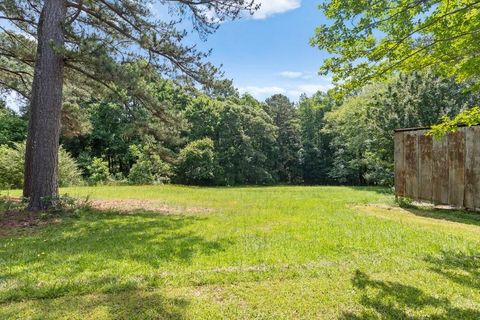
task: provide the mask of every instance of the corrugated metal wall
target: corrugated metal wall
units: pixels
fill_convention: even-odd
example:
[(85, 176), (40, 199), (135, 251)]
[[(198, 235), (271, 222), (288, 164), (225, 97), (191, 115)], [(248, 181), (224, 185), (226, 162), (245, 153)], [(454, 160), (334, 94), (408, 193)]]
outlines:
[(457, 132), (448, 134), (441, 140), (436, 140), (430, 136), (426, 136), (427, 129), (400, 130), (395, 133), (395, 188), (397, 196), (409, 197), (415, 200), (426, 201), (439, 205), (449, 205), (454, 207), (480, 210), (480, 126), (458, 128)]

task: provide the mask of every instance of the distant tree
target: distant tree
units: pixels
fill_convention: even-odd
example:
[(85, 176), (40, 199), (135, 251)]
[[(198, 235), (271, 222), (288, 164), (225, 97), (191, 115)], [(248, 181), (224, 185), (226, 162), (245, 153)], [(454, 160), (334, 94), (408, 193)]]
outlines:
[(466, 92), (466, 86), (457, 84), (453, 79), (440, 77), (431, 72), (414, 72), (393, 77), (386, 83), (381, 83), (365, 87), (360, 93), (348, 99), (340, 107), (335, 109), (326, 116), (327, 124), (324, 131), (330, 135), (332, 139), (331, 146), (334, 151), (333, 163), (329, 175), (340, 183), (392, 185), (393, 181), (394, 143), (393, 138), (395, 129), (401, 128), (429, 126), (438, 122), (445, 116), (451, 117), (466, 109), (470, 108), (479, 103), (479, 95)]
[(89, 175), (89, 182), (94, 185), (101, 184), (108, 182), (111, 178), (111, 175), (109, 169), (108, 162), (102, 159), (103, 158), (94, 157), (91, 162), (87, 167)]
[(27, 127), (27, 122), (24, 117), (17, 114), (12, 110), (11, 110), (6, 107), (4, 102), (0, 100), (0, 145), (4, 145), (7, 144), (11, 146), (15, 143), (24, 141), (26, 137)]
[(322, 130), (325, 126), (325, 117), (326, 113), (330, 112), (337, 103), (331, 94), (319, 92), (310, 97), (302, 96), (299, 103), (298, 112), (300, 121), (302, 146), (301, 159), (303, 178), (304, 182), (308, 184), (324, 184), (332, 181), (328, 174), (329, 170), (331, 169), (333, 157), (333, 151), (330, 144), (332, 138)]
[(202, 138), (204, 139), (194, 141), (190, 143), (184, 148), (181, 151), (178, 160), (177, 169), (176, 167), (178, 181), (185, 184), (206, 185), (210, 185), (214, 183), (219, 171), (215, 150), (214, 143), (210, 138)]
[(200, 96), (192, 100), (186, 109), (184, 115), (188, 123), (187, 136), (189, 141), (199, 140), (207, 137), (215, 140), (218, 133), (218, 126), (220, 119), (220, 112), (223, 106), (223, 103), (206, 96)]
[(274, 174), (277, 178), (279, 182), (288, 183), (297, 183), (302, 182), (302, 170), (300, 162), (301, 138), (300, 124), (295, 106), (286, 96), (278, 94), (271, 97), (266, 100), (266, 110), (272, 119), (278, 129), (277, 140), (277, 153), (274, 158), (275, 165)]
[(339, 184), (350, 184), (361, 185), (366, 183), (365, 175), (367, 171), (367, 166), (365, 162), (365, 157), (371, 143), (371, 138), (370, 123), (368, 117), (368, 106), (372, 99), (373, 92), (381, 89), (381, 88), (369, 86), (355, 96), (349, 98), (339, 107), (328, 113), (325, 118), (326, 124), (323, 129), (323, 133), (328, 134), (331, 140), (330, 145), (332, 152), (332, 163), (328, 173), (329, 177)]
[(432, 72), (415, 72), (408, 74), (401, 74), (390, 81), (385, 90), (378, 91), (369, 104), (368, 113), (369, 120), (372, 124), (372, 133), (376, 150), (375, 152), (382, 159), (393, 164), (393, 155), (394, 151), (393, 134), (396, 128), (429, 127), (439, 122), (444, 117), (453, 117), (462, 111), (471, 108), (476, 105), (480, 104), (480, 94), (468, 92), (466, 86), (459, 84), (452, 78), (439, 77)]
[[(63, 85), (69, 78), (84, 79), (95, 82), (121, 95), (127, 94), (148, 107), (158, 115), (162, 114), (162, 105), (158, 103), (142, 80), (152, 74), (152, 70), (171, 74), (179, 71), (198, 82), (206, 85), (211, 84), (218, 70), (203, 60), (207, 56), (182, 43), (187, 32), (177, 30), (183, 17), (191, 17), (194, 28), (203, 36), (215, 30), (222, 20), (239, 17), (242, 11), (252, 11), (257, 8), (253, 1), (239, 0), (226, 1), (220, 0), (191, 1), (181, 0), (168, 1), (112, 0), (88, 1), (47, 0), (37, 1), (9, 0), (0, 2), (1, 19), (8, 21), (2, 25), (0, 59), (1, 75), (8, 75), (1, 80), (3, 87), (16, 91), (30, 99), (28, 137), (27, 142), (24, 196), (30, 198), (29, 210), (39, 210), (48, 205), (42, 198), (52, 198), (58, 194), (58, 152)], [(169, 5), (171, 13), (177, 16), (165, 21), (156, 20), (151, 11), (152, 5)], [(142, 59), (149, 62), (150, 68), (130, 68), (131, 64)], [(31, 50), (36, 45), (36, 53)]]
[(224, 100), (230, 98), (238, 98), (239, 94), (238, 89), (234, 87), (233, 82), (234, 81), (227, 79), (223, 79), (225, 80), (220, 80), (216, 81), (215, 86), (205, 87), (203, 89), (208, 95), (209, 96), (216, 99)]
[(325, 60), (321, 69), (322, 74), (332, 74), (335, 82), (343, 81), (342, 86), (350, 89), (362, 87), (367, 80), (384, 78), (396, 71), (410, 72), (430, 68), (444, 76), (454, 76), (458, 80), (473, 80), (476, 86), (479, 87), (478, 77), (480, 70), (478, 60), (480, 29), (480, 3), (476, 0), (451, 1), (447, 0), (381, 0), (377, 1), (361, 0), (356, 1), (328, 0), (321, 5), (324, 15), (330, 20), (317, 28), (315, 36), (310, 43), (326, 51), (332, 56)]
[(95, 157), (105, 159), (108, 165), (109, 171), (113, 174), (122, 173), (126, 176), (134, 162), (133, 156), (129, 153), (129, 146), (133, 144), (139, 144), (141, 140), (133, 114), (127, 111), (122, 104), (115, 102), (99, 102), (97, 103), (86, 103), (82, 110), (87, 117), (90, 128), (88, 133), (78, 136), (62, 136), (62, 142), (67, 150), (77, 157), (81, 156), (83, 160), (91, 159), (86, 161), (80, 161), (81, 166), (84, 170), (89, 164), (90, 160)]
[(268, 114), (256, 105), (253, 106), (248, 104), (238, 105), (230, 101), (221, 109), (216, 146), (218, 160), (223, 172), (220, 183), (229, 185), (244, 184), (269, 184), (275, 182), (272, 175), (275, 151), (276, 139), (276, 128)]
[(140, 185), (169, 183), (173, 174), (172, 166), (161, 158), (159, 147), (154, 140), (155, 139), (147, 139), (141, 146), (133, 145), (130, 148), (130, 152), (136, 159), (135, 163), (131, 168), (128, 177), (128, 181), (132, 184)]

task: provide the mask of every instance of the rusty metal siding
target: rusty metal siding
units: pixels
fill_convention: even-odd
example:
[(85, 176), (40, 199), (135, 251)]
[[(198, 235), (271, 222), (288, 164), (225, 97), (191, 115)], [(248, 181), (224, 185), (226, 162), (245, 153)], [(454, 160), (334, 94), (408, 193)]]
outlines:
[(395, 189), (398, 196), (405, 197), (405, 171), (404, 158), (405, 160), (404, 151), (404, 132), (397, 132), (395, 135), (395, 139), (394, 143), (395, 147), (394, 157), (395, 165)]
[(464, 204), (465, 208), (471, 209), (475, 209), (475, 181), (478, 180), (478, 176), (475, 173), (475, 155), (474, 140), (475, 130), (467, 130), (465, 133), (465, 147), (466, 145), (465, 154), (465, 179)]
[(459, 208), (463, 206), (465, 183), (465, 174), (464, 170), (465, 162), (465, 134), (463, 130), (458, 130), (460, 131), (448, 135), (448, 148), (449, 170), (448, 200), (448, 204)]
[(440, 205), (444, 205), (448, 204), (448, 179), (449, 175), (448, 166), (448, 153), (447, 140), (445, 139), (440, 140), (440, 141), (432, 139), (433, 141), (433, 192), (432, 203)]
[(405, 151), (404, 149), (405, 163), (405, 196), (413, 198), (418, 200), (418, 188), (419, 184), (418, 177), (418, 158), (419, 158), (417, 132), (409, 132), (405, 134), (404, 139)]
[(431, 201), (433, 194), (433, 165), (432, 161), (433, 145), (433, 140), (429, 137), (422, 134), (418, 137), (419, 147), (419, 185), (418, 198), (427, 201)]
[(457, 132), (449, 134), (441, 140), (435, 140), (430, 136), (426, 136), (427, 129), (400, 130), (395, 133), (395, 185), (396, 195), (409, 197), (415, 200), (428, 201), (438, 205), (448, 205), (459, 208), (465, 208), (473, 210), (480, 210), (480, 126), (459, 128)]

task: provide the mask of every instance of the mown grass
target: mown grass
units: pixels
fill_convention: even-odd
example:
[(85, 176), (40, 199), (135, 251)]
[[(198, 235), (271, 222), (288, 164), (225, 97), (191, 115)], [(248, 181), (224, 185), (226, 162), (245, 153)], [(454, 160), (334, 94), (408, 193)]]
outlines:
[(200, 188), (170, 186), (104, 187), (64, 189), (71, 196), (99, 199), (131, 199), (160, 201), (176, 209), (170, 214), (137, 211), (127, 214), (86, 209), (57, 223), (25, 231), (14, 231), (0, 238), (0, 318), (11, 319), (363, 319), (480, 319), (480, 220), (477, 214), (427, 210), (393, 208), (393, 197), (381, 189), (337, 187)]

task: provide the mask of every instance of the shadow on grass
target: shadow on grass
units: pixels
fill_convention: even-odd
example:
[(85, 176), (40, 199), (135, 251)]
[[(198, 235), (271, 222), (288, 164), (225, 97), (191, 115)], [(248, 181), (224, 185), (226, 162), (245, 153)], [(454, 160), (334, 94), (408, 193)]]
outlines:
[(80, 213), (78, 217), (64, 219), (62, 223), (40, 228), (27, 235), (18, 235), (6, 240), (4, 248), (0, 248), (0, 302), (16, 301), (30, 299), (58, 298), (64, 296), (81, 295), (99, 292), (116, 293), (126, 291), (160, 286), (165, 284), (165, 273), (186, 269), (195, 257), (212, 255), (225, 250), (231, 241), (222, 238), (208, 239), (197, 233), (207, 218), (189, 215), (165, 215), (150, 213), (119, 214), (113, 211), (107, 212), (89, 209)]
[(36, 319), (102, 319), (167, 319), (178, 320), (185, 319), (185, 310), (189, 304), (188, 300), (181, 298), (167, 298), (161, 294), (153, 292), (145, 292), (132, 291), (115, 294), (107, 294), (79, 296), (62, 298), (57, 300), (37, 300), (31, 301), (27, 304), (15, 304), (11, 305), (7, 308), (0, 309), (0, 318), (5, 319), (16, 319), (23, 314), (34, 314)]
[[(374, 280), (370, 278), (367, 274), (357, 270), (352, 279), (352, 283), (355, 288), (361, 292), (360, 303), (366, 310), (358, 314), (349, 312), (342, 315), (341, 319), (351, 320), (356, 319), (452, 319), (480, 319), (480, 312), (476, 310), (459, 308), (455, 306), (446, 298), (441, 298), (430, 295), (420, 289), (410, 285), (406, 285), (399, 282)], [(418, 315), (418, 311), (431, 312), (432, 314), (428, 316), (424, 314)]]
[(375, 186), (374, 186), (350, 186), (347, 188), (357, 191), (369, 191), (377, 193), (383, 195), (394, 195), (394, 190), (393, 192), (392, 188)]
[(463, 211), (428, 208), (415, 207), (411, 206), (409, 207), (403, 207), (403, 209), (413, 214), (418, 216), (443, 220), (460, 223), (480, 226), (480, 213), (476, 212)]
[(480, 254), (465, 254), (457, 252), (443, 252), (439, 255), (435, 256), (429, 256), (424, 259), (431, 264), (430, 270), (431, 270), (460, 285), (472, 288), (473, 289), (480, 290)]

